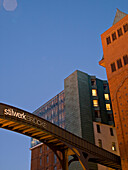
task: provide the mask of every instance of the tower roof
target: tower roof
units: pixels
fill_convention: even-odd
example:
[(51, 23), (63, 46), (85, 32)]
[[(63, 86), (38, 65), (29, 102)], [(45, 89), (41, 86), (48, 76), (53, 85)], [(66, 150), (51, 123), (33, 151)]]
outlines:
[(117, 8), (116, 14), (114, 19), (113, 26), (115, 24), (127, 15), (127, 14), (121, 11)]

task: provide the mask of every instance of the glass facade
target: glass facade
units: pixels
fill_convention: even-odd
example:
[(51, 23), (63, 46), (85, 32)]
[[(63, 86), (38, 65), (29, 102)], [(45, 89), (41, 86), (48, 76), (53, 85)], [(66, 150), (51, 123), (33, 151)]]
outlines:
[[(46, 103), (43, 105), (38, 109), (34, 112), (32, 113), (51, 122), (55, 124), (60, 127), (65, 129), (65, 102), (64, 102), (65, 100), (64, 91), (62, 91)], [(31, 147), (32, 147), (40, 143), (40, 142), (35, 139), (32, 138), (31, 143)]]

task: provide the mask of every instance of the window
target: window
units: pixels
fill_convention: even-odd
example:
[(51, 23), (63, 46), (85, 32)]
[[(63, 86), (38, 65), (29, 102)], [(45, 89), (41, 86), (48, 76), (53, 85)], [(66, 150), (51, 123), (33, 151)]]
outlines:
[(112, 114), (108, 114), (108, 121), (113, 121), (113, 118)]
[(98, 100), (93, 100), (93, 105), (94, 107), (98, 107)]
[(115, 151), (116, 151), (116, 147), (115, 142), (112, 142), (112, 150)]
[(100, 127), (101, 126), (97, 124), (96, 127), (97, 125), (97, 132), (100, 133), (101, 133)]
[(113, 64), (112, 62), (111, 67), (112, 72), (116, 71), (116, 67), (114, 62)]
[(128, 63), (128, 56), (126, 54), (124, 57), (123, 55), (124, 65), (127, 65)]
[(107, 45), (109, 45), (111, 42), (110, 36), (106, 38)]
[(96, 89), (92, 89), (92, 96), (97, 96), (97, 90)]
[(54, 170), (57, 170), (57, 168), (58, 167), (54, 166)]
[(115, 31), (112, 35), (112, 37), (113, 41), (117, 39), (116, 34), (116, 33)]
[(42, 153), (42, 145), (40, 148), (40, 153)]
[(42, 164), (42, 158), (40, 156), (40, 167)]
[(111, 108), (110, 104), (106, 104), (106, 110), (111, 110)]
[(95, 110), (95, 118), (101, 118), (100, 111), (99, 110)]
[(121, 28), (117, 30), (118, 34), (118, 38), (119, 37), (123, 35), (122, 30)]
[(109, 94), (104, 94), (105, 100), (109, 100)]
[(48, 154), (46, 158), (48, 164), (49, 161), (49, 157)]
[(54, 155), (54, 163), (57, 163), (57, 158), (55, 154)]
[(128, 24), (126, 24), (122, 27), (124, 28), (124, 32), (127, 32), (128, 30)]
[(114, 128), (110, 128), (110, 132), (111, 136), (114, 136), (113, 129)]
[(102, 147), (102, 140), (100, 139), (98, 139), (98, 143), (99, 147), (103, 148)]
[(122, 65), (121, 59), (118, 59), (117, 62), (118, 69), (119, 69), (123, 66)]
[(107, 90), (108, 86), (107, 84), (103, 84), (104, 91), (105, 90)]
[(91, 80), (91, 84), (92, 86), (96, 85), (96, 80)]

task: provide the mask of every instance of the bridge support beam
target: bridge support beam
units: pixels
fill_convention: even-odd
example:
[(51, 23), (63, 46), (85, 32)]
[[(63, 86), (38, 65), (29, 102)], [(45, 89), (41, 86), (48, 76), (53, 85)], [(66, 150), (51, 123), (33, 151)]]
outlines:
[(61, 153), (63, 154), (62, 167), (63, 170), (68, 170), (68, 150), (65, 150)]

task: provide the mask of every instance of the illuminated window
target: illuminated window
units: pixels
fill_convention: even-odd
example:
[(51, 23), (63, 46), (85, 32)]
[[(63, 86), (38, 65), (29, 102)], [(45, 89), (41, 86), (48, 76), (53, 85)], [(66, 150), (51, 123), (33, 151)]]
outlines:
[(93, 100), (93, 105), (94, 107), (98, 107), (98, 100)]
[(107, 45), (109, 45), (111, 42), (110, 36), (106, 38)]
[(110, 104), (106, 104), (106, 110), (111, 110), (111, 108)]
[(104, 94), (105, 100), (109, 100), (109, 94)]
[(99, 147), (103, 148), (102, 147), (102, 140), (100, 139), (98, 139), (98, 143)]
[(97, 96), (97, 90), (96, 89), (92, 89), (92, 96)]
[(116, 151), (116, 147), (115, 142), (112, 142), (112, 150), (115, 151)]
[(122, 30), (121, 28), (117, 30), (118, 34), (118, 38), (119, 37), (123, 35)]
[(116, 34), (116, 33), (115, 31), (112, 35), (112, 37), (113, 41), (117, 39)]

